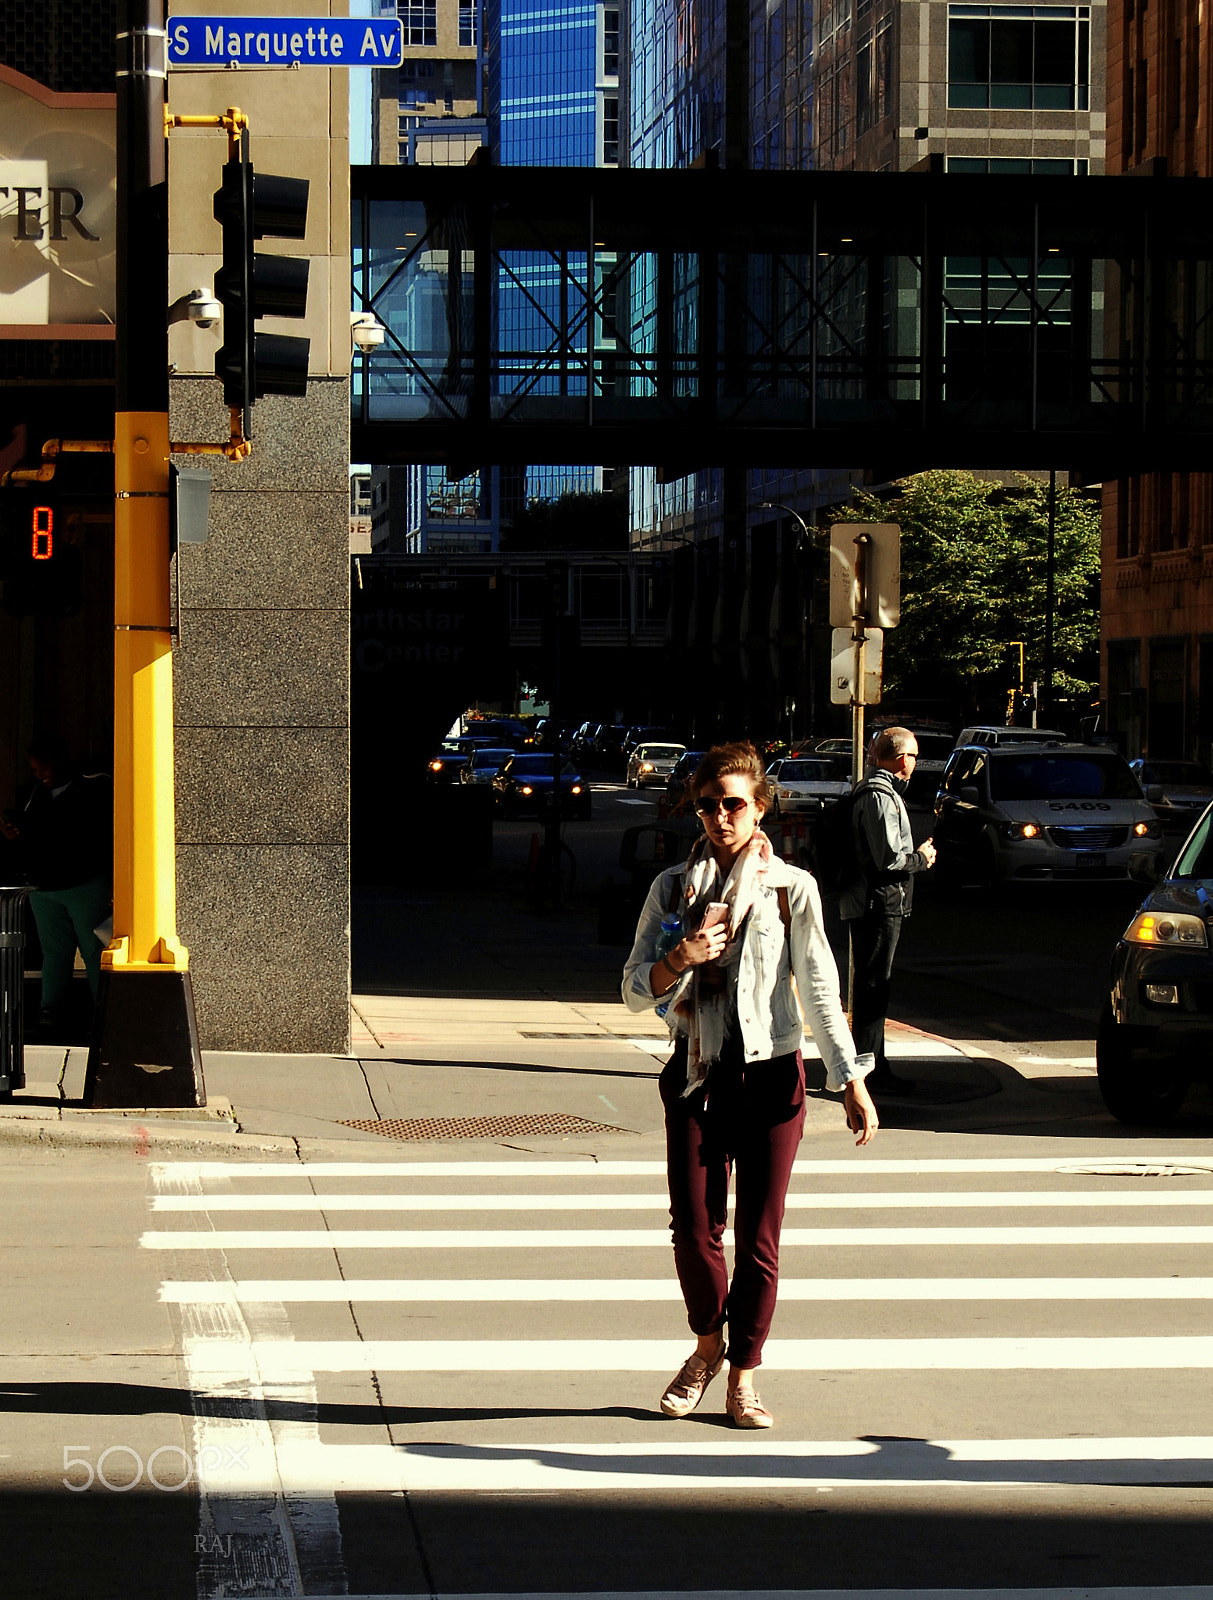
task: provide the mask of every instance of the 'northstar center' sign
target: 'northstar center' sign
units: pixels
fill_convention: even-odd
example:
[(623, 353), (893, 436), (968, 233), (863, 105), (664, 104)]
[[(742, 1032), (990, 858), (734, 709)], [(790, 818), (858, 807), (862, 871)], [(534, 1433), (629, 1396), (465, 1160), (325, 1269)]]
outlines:
[(403, 61), (403, 29), (401, 20), (389, 18), (368, 22), (364, 19), (321, 18), (314, 17), (246, 17), (242, 18), (186, 17), (171, 19), (168, 24), (169, 66), (260, 65), (346, 67), (397, 67)]

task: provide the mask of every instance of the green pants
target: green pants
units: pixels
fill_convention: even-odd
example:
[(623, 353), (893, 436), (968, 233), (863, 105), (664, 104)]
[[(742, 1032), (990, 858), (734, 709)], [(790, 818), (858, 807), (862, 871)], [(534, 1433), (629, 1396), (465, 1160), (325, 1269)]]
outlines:
[(93, 929), (109, 915), (112, 892), (106, 879), (99, 878), (70, 888), (32, 891), (29, 898), (43, 952), (41, 1003), (44, 1011), (63, 1011), (70, 999), (76, 949), (80, 950), (94, 998), (99, 988), (100, 960), (103, 946)]

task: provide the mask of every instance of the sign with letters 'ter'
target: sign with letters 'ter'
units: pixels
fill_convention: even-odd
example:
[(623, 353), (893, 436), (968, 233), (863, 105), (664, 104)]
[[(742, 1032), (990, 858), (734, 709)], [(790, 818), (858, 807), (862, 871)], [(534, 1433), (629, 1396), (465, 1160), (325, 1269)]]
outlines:
[(217, 16), (179, 16), (168, 21), (169, 67), (199, 67), (232, 65), (350, 67), (399, 67), (403, 59), (403, 27), (399, 18), (370, 19), (366, 18)]

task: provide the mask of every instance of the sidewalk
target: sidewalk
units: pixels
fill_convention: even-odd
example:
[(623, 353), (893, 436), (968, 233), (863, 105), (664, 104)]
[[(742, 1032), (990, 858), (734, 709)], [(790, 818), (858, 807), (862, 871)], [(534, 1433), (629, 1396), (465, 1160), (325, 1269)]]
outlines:
[[(624, 949), (597, 944), (595, 906), (589, 901), (557, 913), (529, 913), (509, 889), (490, 884), (476, 901), (474, 919), (462, 895), (362, 893), (355, 902), (351, 1053), (347, 1056), (203, 1052), (208, 1107), (194, 1111), (88, 1111), (79, 1106), (88, 1051), (80, 1046), (29, 1045), (26, 1050), (27, 1087), (0, 1108), (0, 1144), (109, 1148), (138, 1155), (177, 1153), (256, 1159), (341, 1158), (392, 1161), (478, 1156), (500, 1159), (514, 1151), (657, 1159), (663, 1152), (662, 1115), (656, 1080), (669, 1052), (666, 1027), (654, 1014), (631, 1015), (618, 996)], [(895, 1023), (889, 1029), (890, 1055), (918, 1087), (914, 1096), (880, 1105), (884, 1127), (939, 1131), (1049, 1128), (1103, 1118), (1091, 1062), (1075, 1060), (1072, 1042), (1032, 1063), (989, 1045), (935, 1038)], [(806, 1133), (836, 1141), (841, 1155), (850, 1145), (838, 1099), (813, 1090), (807, 1104)], [(825, 1081), (819, 1062), (807, 1062), (810, 1088)]]

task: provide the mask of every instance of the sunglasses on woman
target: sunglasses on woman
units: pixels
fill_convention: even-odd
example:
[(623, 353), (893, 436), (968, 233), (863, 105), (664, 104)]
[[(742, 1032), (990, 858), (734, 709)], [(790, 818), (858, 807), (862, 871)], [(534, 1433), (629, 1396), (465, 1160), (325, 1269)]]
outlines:
[(694, 809), (697, 814), (704, 817), (715, 816), (721, 806), (728, 816), (734, 816), (749, 804), (749, 800), (741, 796), (724, 796), (722, 797), (702, 797), (695, 802)]

